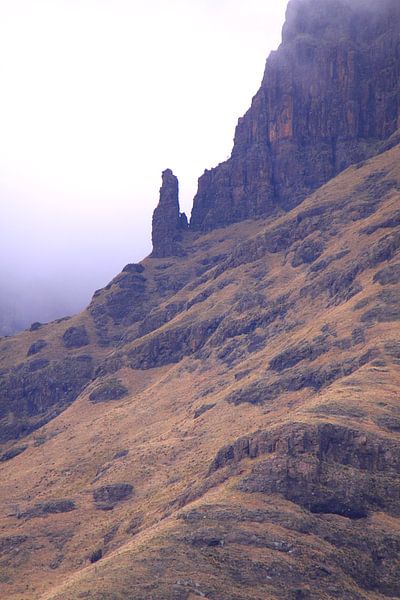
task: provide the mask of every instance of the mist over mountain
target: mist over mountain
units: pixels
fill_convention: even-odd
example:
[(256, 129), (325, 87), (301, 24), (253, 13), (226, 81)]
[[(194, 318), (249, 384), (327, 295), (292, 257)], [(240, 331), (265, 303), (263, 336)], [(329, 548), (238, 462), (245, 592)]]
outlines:
[[(372, 3), (356, 0), (290, 0), (280, 46), (267, 59), (260, 87), (237, 124), (231, 155), (201, 174), (190, 217), (185, 190), (173, 160), (164, 164), (154, 179), (158, 201), (152, 204), (151, 252), (139, 261), (131, 260), (95, 291), (85, 310), (46, 324), (35, 322), (26, 331), (0, 340), (0, 597), (5, 600), (378, 600), (400, 597), (400, 6), (398, 0)], [(95, 275), (97, 268), (74, 241), (71, 234), (71, 256)], [(122, 231), (109, 222), (111, 234), (101, 228), (96, 232), (109, 243), (111, 267), (114, 239)], [(71, 223), (87, 226), (70, 210)], [(58, 282), (57, 261), (49, 257)], [(121, 228), (131, 224), (121, 217)]]
[[(269, 5), (261, 0), (250, 0), (244, 12), (241, 2), (185, 3), (180, 0), (127, 3), (123, 0), (107, 3), (88, 0), (83, 3), (9, 0), (0, 5), (0, 73), (3, 91), (0, 100), (0, 200), (2, 211), (0, 226), (0, 330), (3, 335), (29, 326), (32, 321), (47, 321), (85, 308), (94, 290), (105, 285), (126, 263), (140, 260), (151, 251), (151, 213), (157, 201), (161, 171), (170, 166), (180, 175), (181, 202), (189, 214), (201, 170), (226, 158), (232, 147), (232, 132), (238, 116), (246, 108), (261, 79), (266, 53), (278, 45), (286, 0)], [(207, 45), (203, 32), (207, 30)]]

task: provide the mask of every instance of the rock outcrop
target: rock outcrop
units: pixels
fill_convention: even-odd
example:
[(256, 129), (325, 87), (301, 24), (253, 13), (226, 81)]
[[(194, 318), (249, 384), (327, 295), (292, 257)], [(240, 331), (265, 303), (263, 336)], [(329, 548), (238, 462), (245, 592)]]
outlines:
[(92, 378), (94, 370), (94, 362), (91, 356), (86, 355), (67, 356), (61, 360), (50, 361), (46, 359), (37, 359), (21, 363), (10, 369), (0, 373), (0, 442), (21, 437), (40, 427), (59, 414), (73, 402), (85, 386)]
[[(393, 0), (291, 0), (282, 48), (268, 60), (265, 84), (238, 128), (233, 158), (207, 175), (213, 187), (195, 203), (193, 228), (201, 231), (251, 216), (268, 215), (206, 233), (183, 230), (188, 226), (179, 212), (178, 183), (171, 171), (165, 171), (153, 229), (154, 256), (128, 265), (105, 286), (95, 292), (88, 308), (78, 315), (45, 324), (37, 323), (17, 336), (0, 339), (0, 599), (97, 600), (196, 600), (374, 600), (400, 597), (400, 147), (382, 150), (398, 138), (390, 133), (398, 114), (399, 55), (397, 5)], [(376, 150), (375, 156), (351, 166), (288, 212), (307, 191), (347, 164)]]
[(162, 186), (160, 189), (160, 196), (159, 203), (153, 213), (152, 226), (152, 241), (153, 245), (152, 258), (164, 258), (170, 256), (180, 256), (183, 252), (181, 245), (182, 233), (188, 226), (186, 215), (180, 212), (179, 201), (178, 180), (171, 170), (168, 169), (162, 172)]
[(116, 503), (129, 499), (133, 493), (133, 485), (126, 483), (115, 483), (96, 488), (93, 492), (93, 498), (96, 508), (103, 510), (109, 510), (113, 508)]
[(400, 126), (400, 57), (399, 53), (400, 29), (400, 5), (398, 0), (380, 0), (374, 3), (361, 0), (291, 0), (288, 6), (281, 47), (268, 58), (260, 90), (253, 99), (251, 107), (237, 125), (233, 150), (230, 159), (211, 170), (207, 170), (199, 180), (198, 191), (194, 201), (190, 227), (194, 230), (209, 230), (234, 222), (287, 210), (297, 205), (310, 193), (350, 165), (376, 153), (383, 141), (391, 137)]

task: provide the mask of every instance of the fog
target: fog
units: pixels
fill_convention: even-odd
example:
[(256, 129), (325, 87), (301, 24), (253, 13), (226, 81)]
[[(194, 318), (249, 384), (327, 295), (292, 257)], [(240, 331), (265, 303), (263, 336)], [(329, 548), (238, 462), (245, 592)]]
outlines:
[(0, 229), (0, 335), (4, 335), (27, 326), (35, 320), (45, 321), (78, 311), (87, 305), (94, 290), (105, 285), (126, 263), (140, 260), (151, 251), (151, 214), (157, 203), (162, 169), (172, 168), (180, 180), (181, 207), (189, 213), (201, 172), (226, 159), (230, 153), (236, 121), (247, 109), (261, 81), (267, 54), (279, 44), (286, 0), (228, 0), (24, 0), (0, 0), (0, 198), (2, 210)]

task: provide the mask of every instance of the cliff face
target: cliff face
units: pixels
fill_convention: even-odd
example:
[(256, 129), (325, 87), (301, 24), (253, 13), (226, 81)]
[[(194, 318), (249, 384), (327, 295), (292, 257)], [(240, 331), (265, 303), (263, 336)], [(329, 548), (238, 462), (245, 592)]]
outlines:
[(353, 163), (359, 162), (377, 151), (382, 141), (390, 137), (400, 126), (400, 3), (396, 0), (385, 0), (373, 3), (362, 0), (291, 0), (288, 6), (281, 47), (268, 58), (260, 90), (254, 98), (250, 110), (238, 121), (232, 154), (229, 160), (206, 172), (199, 180), (198, 192), (194, 200), (190, 227), (195, 230), (208, 230), (238, 221), (289, 209), (299, 204), (307, 195)]
[[(87, 311), (46, 324), (35, 323), (22, 334), (0, 340), (0, 598), (6, 600), (161, 600), (379, 600), (400, 597), (400, 139), (396, 121), (398, 113), (398, 10), (393, 0), (373, 0), (380, 13), (368, 11), (364, 0), (299, 0), (290, 4), (281, 49), (269, 59), (264, 83), (248, 114), (239, 123), (232, 158), (200, 180), (209, 205), (196, 199), (192, 227), (208, 228), (276, 210), (280, 215), (243, 221), (205, 234), (186, 234), (187, 220), (179, 211), (178, 182), (171, 170), (164, 171), (159, 203), (153, 218), (153, 255), (136, 264), (129, 264), (102, 289), (96, 291)], [(351, 161), (378, 149), (380, 153), (347, 169), (286, 213), (309, 190)]]

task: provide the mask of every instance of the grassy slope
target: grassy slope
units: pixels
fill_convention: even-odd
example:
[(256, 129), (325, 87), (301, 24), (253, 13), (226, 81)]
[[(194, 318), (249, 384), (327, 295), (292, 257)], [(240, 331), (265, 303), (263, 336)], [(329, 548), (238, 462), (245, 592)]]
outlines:
[[(333, 540), (344, 535), (400, 538), (400, 519), (376, 510), (360, 522), (336, 515), (314, 515), (278, 494), (246, 493), (236, 487), (260, 459), (243, 459), (233, 473), (225, 468), (208, 477), (208, 470), (219, 449), (246, 434), (259, 430), (267, 431), (283, 424), (332, 422), (400, 442), (399, 428), (385, 426), (399, 418), (398, 392), (400, 380), (398, 364), (386, 353), (385, 344), (399, 337), (398, 318), (387, 322), (360, 322), (360, 315), (378, 302), (375, 296), (384, 289), (399, 291), (396, 285), (383, 286), (373, 282), (374, 274), (387, 266), (387, 261), (362, 270), (356, 278), (362, 289), (348, 300), (319, 293), (314, 297), (298, 294), (303, 287), (316, 284), (309, 274), (310, 264), (290, 266), (296, 245), (274, 253), (262, 252), (214, 277), (211, 268), (193, 289), (196, 266), (208, 256), (238, 252), (240, 242), (264, 235), (311, 207), (332, 205), (332, 223), (338, 199), (358, 199), (360, 187), (372, 173), (384, 171), (380, 181), (400, 180), (400, 146), (356, 168), (352, 167), (315, 193), (298, 208), (272, 222), (247, 222), (187, 240), (188, 256), (166, 261), (147, 259), (143, 262), (147, 279), (152, 282), (164, 262), (169, 264), (162, 272), (173, 278), (188, 272), (189, 284), (165, 299), (154, 290), (153, 302), (160, 306), (193, 298), (212, 285), (213, 293), (156, 330), (117, 349), (124, 365), (115, 375), (130, 389), (127, 398), (97, 405), (87, 399), (95, 383), (90, 384), (66, 411), (27, 438), (29, 448), (17, 457), (0, 465), (2, 484), (0, 492), (0, 575), (2, 599), (150, 598), (254, 598), (384, 598), (382, 590), (366, 589), (353, 573), (350, 564), (361, 550), (352, 553)], [(271, 360), (285, 349), (318, 337), (327, 324), (337, 340), (348, 338), (354, 328), (362, 327), (366, 339), (357, 347), (357, 355), (371, 348), (378, 349), (380, 358), (316, 391), (306, 386), (297, 391), (283, 390), (277, 397), (260, 404), (242, 403), (236, 406), (225, 400), (236, 390), (249, 389), (254, 382), (274, 382), (278, 375), (267, 368)], [(246, 306), (256, 294), (264, 296), (266, 308), (277, 298), (290, 293), (293, 301), (284, 319), (235, 337), (236, 348), (228, 361), (216, 355), (231, 339), (218, 340), (218, 329), (200, 350), (175, 363), (145, 370), (129, 369), (127, 353), (144, 342), (178, 327), (227, 313), (230, 321), (263, 310)], [(347, 219), (324, 236), (325, 249), (318, 261), (346, 249), (350, 252), (330, 267), (343, 272), (393, 229), (381, 229), (368, 235), (360, 231), (392, 214), (399, 205), (399, 191), (394, 186), (382, 198), (378, 210), (360, 220)], [(26, 332), (2, 342), (2, 368), (20, 361), (35, 338), (50, 341), (43, 355), (56, 356), (65, 353), (58, 340), (70, 321), (47, 325), (38, 332)], [(100, 511), (94, 505), (91, 491), (99, 485), (118, 482), (130, 482), (136, 490), (132, 499), (117, 504), (112, 511)], [(62, 498), (74, 499), (78, 508), (72, 512), (28, 519), (15, 516), (36, 503)], [(116, 351), (96, 345), (96, 333), (88, 311), (72, 319), (73, 324), (85, 323), (93, 342), (86, 349), (100, 361)], [(355, 349), (332, 346), (329, 350), (312, 361), (313, 369), (354, 355)], [(88, 559), (92, 552), (101, 547), (106, 557), (92, 566)], [(216, 405), (194, 420), (194, 411), (206, 403)], [(400, 564), (392, 559), (380, 568), (395, 571)], [(214, 547), (203, 541), (216, 538), (225, 542)], [(365, 308), (355, 309), (360, 301), (373, 298)], [(129, 450), (127, 456), (114, 460), (115, 452)], [(256, 335), (255, 350), (247, 348)], [(239, 312), (237, 305), (241, 300), (246, 308)]]

